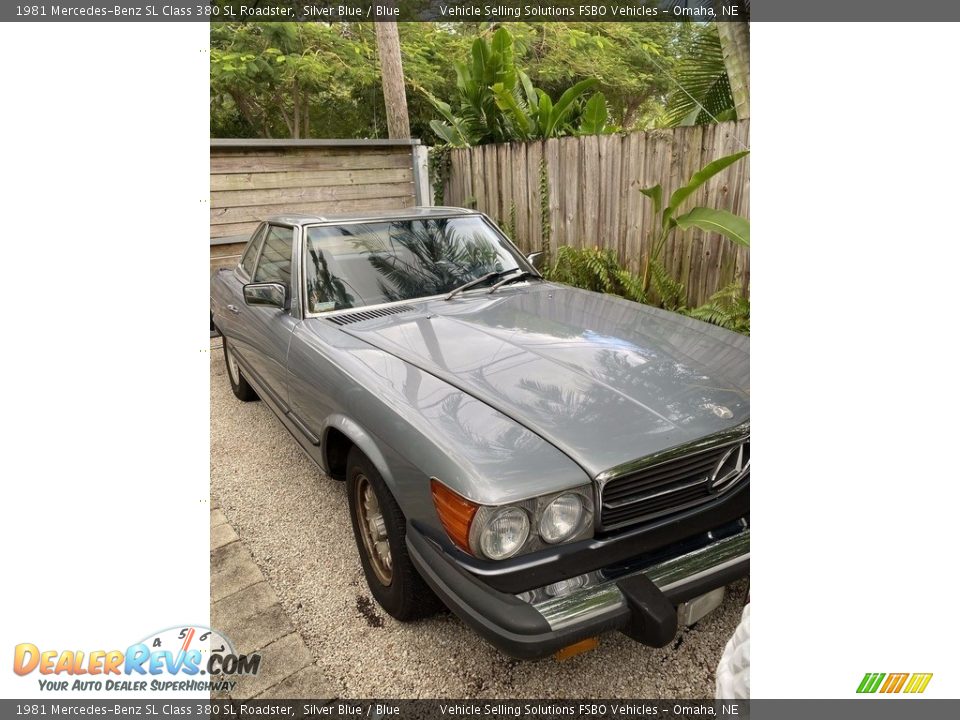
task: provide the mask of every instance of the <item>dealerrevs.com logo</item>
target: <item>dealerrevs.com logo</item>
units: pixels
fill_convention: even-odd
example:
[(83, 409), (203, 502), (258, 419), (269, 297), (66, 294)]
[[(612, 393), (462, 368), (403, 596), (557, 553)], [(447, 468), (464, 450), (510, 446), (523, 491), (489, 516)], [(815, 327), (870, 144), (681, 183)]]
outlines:
[(862, 694), (871, 694), (875, 693), (890, 694), (902, 693), (911, 694), (923, 693), (933, 676), (933, 673), (871, 673), (867, 672), (864, 676), (855, 692)]
[(123, 650), (61, 650), (42, 649), (31, 643), (22, 643), (15, 646), (13, 668), (16, 675), (27, 676), (37, 672), (40, 689), (46, 691), (207, 691), (230, 692), (236, 684), (229, 676), (258, 674), (262, 657), (258, 653), (237, 654), (228, 639), (217, 631), (201, 626), (188, 625), (170, 628), (151, 634)]

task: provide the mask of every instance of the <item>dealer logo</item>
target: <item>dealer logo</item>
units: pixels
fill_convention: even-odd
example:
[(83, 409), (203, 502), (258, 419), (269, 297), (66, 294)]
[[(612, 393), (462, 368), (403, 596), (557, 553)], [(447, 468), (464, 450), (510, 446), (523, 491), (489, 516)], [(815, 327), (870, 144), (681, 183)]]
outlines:
[(236, 683), (226, 678), (238, 675), (256, 675), (260, 670), (261, 656), (256, 653), (247, 655), (237, 653), (229, 639), (217, 631), (203, 625), (174, 626), (151, 634), (121, 650), (42, 650), (34, 643), (21, 643), (14, 647), (14, 672), (23, 677), (37, 672), (40, 689), (52, 691), (81, 690), (115, 691), (166, 690), (231, 690)]

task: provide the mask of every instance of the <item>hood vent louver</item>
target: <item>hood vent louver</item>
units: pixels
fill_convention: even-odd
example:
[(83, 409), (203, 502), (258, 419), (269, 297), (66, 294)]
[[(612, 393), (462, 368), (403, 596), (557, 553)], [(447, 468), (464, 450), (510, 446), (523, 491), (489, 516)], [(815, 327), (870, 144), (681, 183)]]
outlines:
[(339, 326), (365, 321), (411, 311), (413, 308), (406, 306), (394, 306), (368, 310), (362, 310), (355, 312), (329, 316), (327, 319)]

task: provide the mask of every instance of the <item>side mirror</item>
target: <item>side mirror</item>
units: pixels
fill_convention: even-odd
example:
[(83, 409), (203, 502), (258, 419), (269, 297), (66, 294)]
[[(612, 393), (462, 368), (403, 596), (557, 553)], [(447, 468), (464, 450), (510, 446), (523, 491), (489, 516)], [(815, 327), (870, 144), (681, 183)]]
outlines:
[(250, 306), (264, 306), (282, 309), (286, 308), (286, 289), (284, 285), (280, 283), (266, 282), (264, 283), (255, 283), (244, 285), (243, 290), (243, 294), (245, 303)]
[(545, 252), (535, 252), (527, 255), (527, 261), (538, 271), (542, 271), (546, 258)]

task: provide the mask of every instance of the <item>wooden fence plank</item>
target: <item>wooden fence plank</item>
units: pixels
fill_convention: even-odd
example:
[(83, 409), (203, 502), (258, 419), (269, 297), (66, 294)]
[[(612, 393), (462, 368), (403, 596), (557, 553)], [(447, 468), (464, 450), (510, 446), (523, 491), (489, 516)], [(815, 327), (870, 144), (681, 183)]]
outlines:
[(529, 218), (528, 193), (526, 185), (527, 145), (523, 143), (512, 143), (511, 148), (511, 201), (513, 205), (515, 214), (515, 240), (525, 253), (531, 253), (534, 249), (529, 233)]
[(375, 184), (254, 190), (212, 192), (210, 198), (212, 208), (224, 208), (238, 206), (286, 205), (341, 200), (386, 197), (405, 197), (414, 195), (413, 186), (406, 183)]
[(633, 272), (639, 272), (640, 249), (644, 215), (647, 211), (647, 199), (640, 191), (645, 185), (644, 165), (647, 155), (647, 135), (643, 133), (634, 133), (627, 136), (624, 141), (627, 168), (626, 175), (621, 177), (623, 192), (621, 203), (623, 208), (621, 218), (623, 239), (619, 252), (619, 259)]
[(528, 208), (527, 225), (531, 252), (543, 251), (540, 184), (541, 162), (543, 158), (543, 144), (540, 140), (526, 144), (526, 180), (526, 203)]
[[(287, 205), (283, 206), (283, 212), (325, 215), (358, 212), (365, 210), (399, 209), (413, 206), (414, 200), (408, 197), (389, 197), (387, 198), (373, 198), (361, 200), (343, 200)], [(229, 225), (259, 221), (271, 215), (282, 214), (277, 211), (276, 206), (240, 206), (228, 208), (210, 208), (210, 226)], [(221, 237), (226, 235), (217, 234), (213, 237)]]
[(317, 187), (372, 184), (381, 183), (413, 183), (412, 168), (335, 170), (311, 172), (303, 171), (259, 173), (219, 174), (211, 175), (211, 191), (236, 191), (266, 189)]
[(210, 174), (233, 174), (271, 172), (288, 172), (292, 170), (318, 171), (360, 169), (391, 169), (412, 167), (412, 153), (407, 151), (400, 153), (368, 153), (336, 154), (326, 153), (298, 154), (292, 153), (288, 156), (278, 156), (258, 154), (242, 154), (232, 153), (220, 155), (212, 155), (210, 159)]
[(583, 172), (581, 162), (581, 146), (578, 138), (574, 137), (560, 138), (562, 190), (561, 196), (562, 202), (561, 210), (563, 222), (562, 237), (558, 237), (558, 242), (576, 247), (584, 247), (585, 239), (582, 234), (581, 209), (581, 201), (584, 189)]
[[(562, 244), (578, 247), (597, 245), (615, 250), (619, 260), (634, 272), (642, 272), (657, 226), (651, 203), (639, 190), (660, 183), (665, 199), (697, 170), (714, 159), (749, 146), (749, 121), (595, 137), (568, 137), (499, 147), (487, 146), (454, 150), (445, 194), (453, 205), (471, 205), (508, 224), (511, 205), (516, 207), (516, 241), (526, 252), (541, 249), (540, 197), (540, 164), (542, 158), (547, 168), (552, 253)], [(687, 287), (687, 306), (699, 305), (715, 292), (735, 280), (749, 291), (749, 249), (737, 247), (717, 234), (692, 230), (682, 233), (675, 231), (660, 257), (670, 274)], [(681, 213), (697, 205), (721, 208), (749, 217), (749, 163), (743, 160), (722, 171), (683, 205)]]
[[(358, 146), (348, 148), (335, 147), (231, 148), (212, 147), (210, 159), (210, 239), (248, 237), (262, 220), (270, 216), (293, 212), (321, 215), (335, 213), (347, 213), (410, 207), (415, 203), (412, 150), (408, 147)], [(234, 244), (211, 246), (211, 268), (236, 263)]]
[(601, 197), (600, 188), (601, 183), (600, 160), (598, 135), (578, 137), (580, 149), (580, 158), (582, 169), (582, 193), (580, 199), (578, 231), (584, 246), (594, 247), (603, 245), (608, 239), (600, 236), (599, 222)]
[(599, 236), (598, 243), (613, 250), (620, 256), (621, 236), (621, 229), (619, 222), (621, 191), (622, 187), (621, 176), (622, 155), (621, 148), (623, 138), (617, 134), (599, 137), (599, 158), (601, 178), (600, 183), (600, 205)]
[(557, 249), (563, 243), (563, 221), (561, 199), (564, 185), (562, 180), (560, 156), (560, 141), (554, 138), (544, 141), (544, 155), (547, 172), (547, 189), (550, 224), (550, 238), (551, 256), (555, 258)]
[[(499, 174), (500, 206), (500, 211), (503, 225), (508, 226), (511, 222), (511, 213), (515, 214), (512, 191), (512, 180), (513, 176), (511, 163), (512, 149), (510, 144), (497, 145), (497, 158)], [(515, 227), (511, 231), (515, 236)]]

